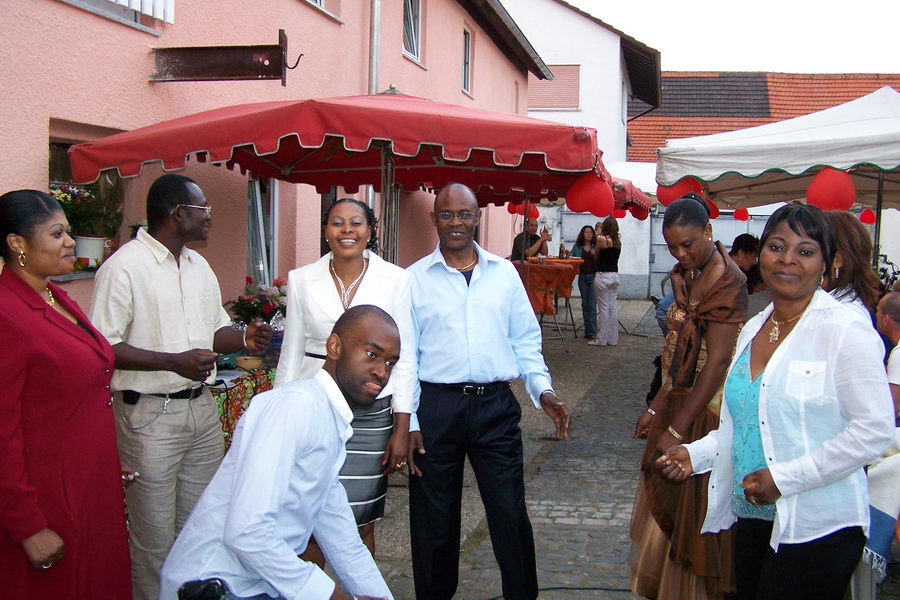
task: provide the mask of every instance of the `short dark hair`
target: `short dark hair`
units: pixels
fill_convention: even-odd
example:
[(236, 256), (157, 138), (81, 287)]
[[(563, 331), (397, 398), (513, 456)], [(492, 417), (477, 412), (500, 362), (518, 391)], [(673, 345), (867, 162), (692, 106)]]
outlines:
[(371, 234), (366, 246), (370, 251), (377, 252), (378, 248), (377, 229), (377, 225), (378, 221), (373, 210), (366, 204), (354, 198), (345, 197), (334, 201), (327, 209), (323, 217), (322, 224), (323, 228), (326, 226), (332, 210), (337, 205), (343, 203), (350, 203), (359, 206), (363, 211), (366, 217), (367, 224), (371, 229)]
[(765, 243), (780, 223), (786, 221), (791, 230), (796, 234), (807, 236), (818, 243), (822, 251), (826, 269), (826, 273), (830, 272), (834, 258), (835, 246), (833, 231), (823, 211), (817, 207), (797, 202), (791, 202), (776, 210), (769, 218), (761, 235), (759, 244), (761, 249), (765, 247)]
[(148, 226), (152, 228), (159, 225), (180, 204), (190, 204), (190, 197), (187, 184), (191, 183), (196, 185), (195, 181), (189, 177), (172, 173), (163, 175), (155, 180), (148, 191), (146, 207)]
[(731, 249), (728, 254), (733, 256), (740, 252), (754, 255), (758, 254), (759, 244), (759, 239), (753, 235), (748, 233), (744, 233), (739, 235), (733, 240)]
[(369, 315), (373, 315), (389, 325), (394, 329), (399, 331), (396, 323), (389, 313), (374, 305), (356, 305), (343, 312), (335, 323), (332, 332), (342, 337), (362, 319)]
[(689, 192), (674, 202), (666, 208), (663, 220), (663, 228), (675, 225), (691, 225), (702, 228), (706, 226), (709, 222), (710, 210), (704, 199), (698, 194), (693, 192)]
[(880, 303), (882, 312), (886, 315), (900, 327), (900, 292), (888, 292), (883, 298)]
[(44, 222), (57, 212), (64, 212), (57, 199), (43, 192), (29, 189), (8, 192), (0, 196), (0, 255), (8, 264), (12, 260), (12, 251), (6, 241), (9, 234), (15, 234), (29, 239), (38, 225)]

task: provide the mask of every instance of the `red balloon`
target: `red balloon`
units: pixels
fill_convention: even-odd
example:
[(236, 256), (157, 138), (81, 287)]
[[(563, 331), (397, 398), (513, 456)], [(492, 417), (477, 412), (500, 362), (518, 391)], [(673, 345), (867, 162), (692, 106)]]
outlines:
[(716, 204), (709, 200), (705, 200), (707, 206), (708, 206), (710, 212), (709, 219), (716, 219), (719, 215), (720, 211)]
[(745, 208), (739, 208), (734, 211), (733, 215), (734, 219), (741, 221), (747, 221), (749, 218), (749, 211)]
[(866, 208), (860, 213), (859, 218), (862, 223), (868, 225), (872, 225), (876, 223), (876, 215), (874, 211), (870, 208)]
[(507, 209), (510, 214), (522, 214), (523, 207), (524, 206), (520, 203), (507, 202)]
[(806, 195), (807, 202), (824, 210), (849, 210), (856, 200), (856, 191), (851, 178), (846, 172), (831, 168), (826, 166), (814, 177), (807, 190)]
[(700, 181), (693, 177), (687, 177), (682, 179), (673, 186), (658, 186), (657, 191), (657, 198), (660, 204), (666, 207), (689, 192), (695, 192), (702, 195), (703, 191), (702, 185)]
[(603, 182), (603, 186), (598, 186), (597, 193), (592, 199), (592, 204), (589, 209), (591, 213), (600, 218), (604, 218), (612, 214), (615, 206), (615, 202), (613, 192), (611, 187), (607, 182)]
[(609, 198), (610, 207), (602, 216), (608, 215), (612, 210), (614, 203), (610, 186), (599, 176), (592, 171), (581, 176), (569, 189), (565, 197), (567, 207), (574, 212), (591, 212), (599, 214), (593, 209), (602, 207), (604, 201), (598, 202), (597, 198)]
[(629, 209), (633, 217), (641, 221), (646, 220), (649, 215), (649, 210), (641, 206), (636, 205), (632, 205)]
[(613, 215), (616, 219), (620, 219), (625, 218), (628, 213), (629, 212), (625, 209), (616, 209), (613, 211)]
[[(528, 210), (528, 218), (533, 219), (540, 219), (540, 213), (536, 204), (537, 203), (529, 203)], [(523, 209), (524, 212), (524, 206)]]

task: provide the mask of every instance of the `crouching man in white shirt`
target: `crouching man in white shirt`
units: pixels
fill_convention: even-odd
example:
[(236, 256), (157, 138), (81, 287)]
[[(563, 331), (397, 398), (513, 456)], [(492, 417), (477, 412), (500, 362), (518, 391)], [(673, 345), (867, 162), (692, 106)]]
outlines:
[[(298, 381), (256, 396), (236, 427), (231, 448), (185, 524), (162, 569), (161, 598), (165, 600), (276, 598), (311, 600), (315, 599), (393, 598), (372, 557), (361, 541), (347, 497), (338, 476), (345, 459), (345, 444), (351, 433), (352, 408), (371, 405), (387, 382), (400, 354), (400, 338), (396, 324), (386, 312), (369, 304), (351, 308), (340, 317), (326, 343), (327, 358), (323, 368), (313, 378)], [(298, 558), (313, 534), (341, 584), (337, 586), (320, 568)]]

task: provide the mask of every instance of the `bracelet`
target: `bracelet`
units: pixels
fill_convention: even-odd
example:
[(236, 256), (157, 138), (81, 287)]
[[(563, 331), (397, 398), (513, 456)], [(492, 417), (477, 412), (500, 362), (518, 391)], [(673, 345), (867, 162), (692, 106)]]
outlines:
[(244, 329), (243, 333), (243, 337), (242, 342), (243, 340), (243, 345), (244, 349), (248, 349), (247, 342), (247, 329)]
[(681, 434), (679, 434), (671, 425), (667, 427), (667, 432), (673, 436), (674, 438), (680, 442), (683, 441), (684, 436)]
[(645, 411), (653, 416), (656, 416), (656, 411), (651, 408), (648, 407)]

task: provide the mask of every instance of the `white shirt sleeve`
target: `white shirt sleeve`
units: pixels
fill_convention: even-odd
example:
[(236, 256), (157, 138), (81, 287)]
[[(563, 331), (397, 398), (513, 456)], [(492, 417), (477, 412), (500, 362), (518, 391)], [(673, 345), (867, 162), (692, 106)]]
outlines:
[(303, 291), (302, 280), (303, 274), (296, 269), (288, 273), (288, 293), (284, 335), (280, 356), (276, 371), (276, 377), (274, 387), (278, 388), (297, 379), (300, 365), (304, 358), (307, 336), (305, 316), (301, 301)]
[(770, 464), (770, 472), (782, 496), (788, 496), (841, 479), (881, 455), (895, 440), (893, 408), (882, 361), (880, 340), (868, 323), (858, 320), (847, 327), (839, 343), (836, 356), (829, 368), (833, 371), (835, 390), (838, 404), (847, 424), (841, 432), (808, 453), (793, 460)]
[(510, 344), (516, 356), (517, 363), (527, 391), (536, 407), (541, 408), (540, 397), (542, 393), (552, 389), (551, 379), (542, 355), (542, 339), (540, 327), (534, 314), (524, 286), (520, 282), (516, 273), (512, 270), (515, 281), (510, 286), (510, 310), (508, 327)]
[(102, 266), (97, 272), (94, 281), (93, 295), (89, 317), (91, 322), (104, 336), (111, 345), (120, 344), (127, 336), (128, 330), (133, 318), (133, 309), (132, 290), (127, 273), (122, 269), (117, 269), (111, 264)]
[[(252, 445), (243, 446), (235, 468), (231, 498), (224, 526), (223, 542), (248, 569), (254, 571), (282, 595), (289, 599), (326, 598), (333, 592), (334, 584), (315, 564), (302, 561), (279, 533), (277, 520), (290, 484), (295, 464), (304, 460), (308, 448), (316, 448), (317, 440), (328, 433), (322, 418), (299, 418), (300, 413), (291, 409), (291, 400), (284, 401), (267, 405), (267, 410), (256, 413)], [(305, 524), (312, 534), (312, 523)]]
[(399, 330), (401, 341), (400, 359), (393, 369), (391, 376), (391, 382), (393, 390), (392, 407), (394, 412), (409, 413), (414, 413), (418, 405), (418, 397), (414, 394), (415, 386), (417, 382), (417, 375), (409, 277), (407, 273), (403, 272), (403, 277), (398, 282), (399, 288), (393, 308), (392, 313)]
[(383, 598), (393, 598), (371, 555), (358, 534), (356, 524), (343, 485), (337, 480), (332, 487), (320, 513), (314, 533), (317, 542), (325, 555), (329, 565), (346, 591), (353, 595)]

